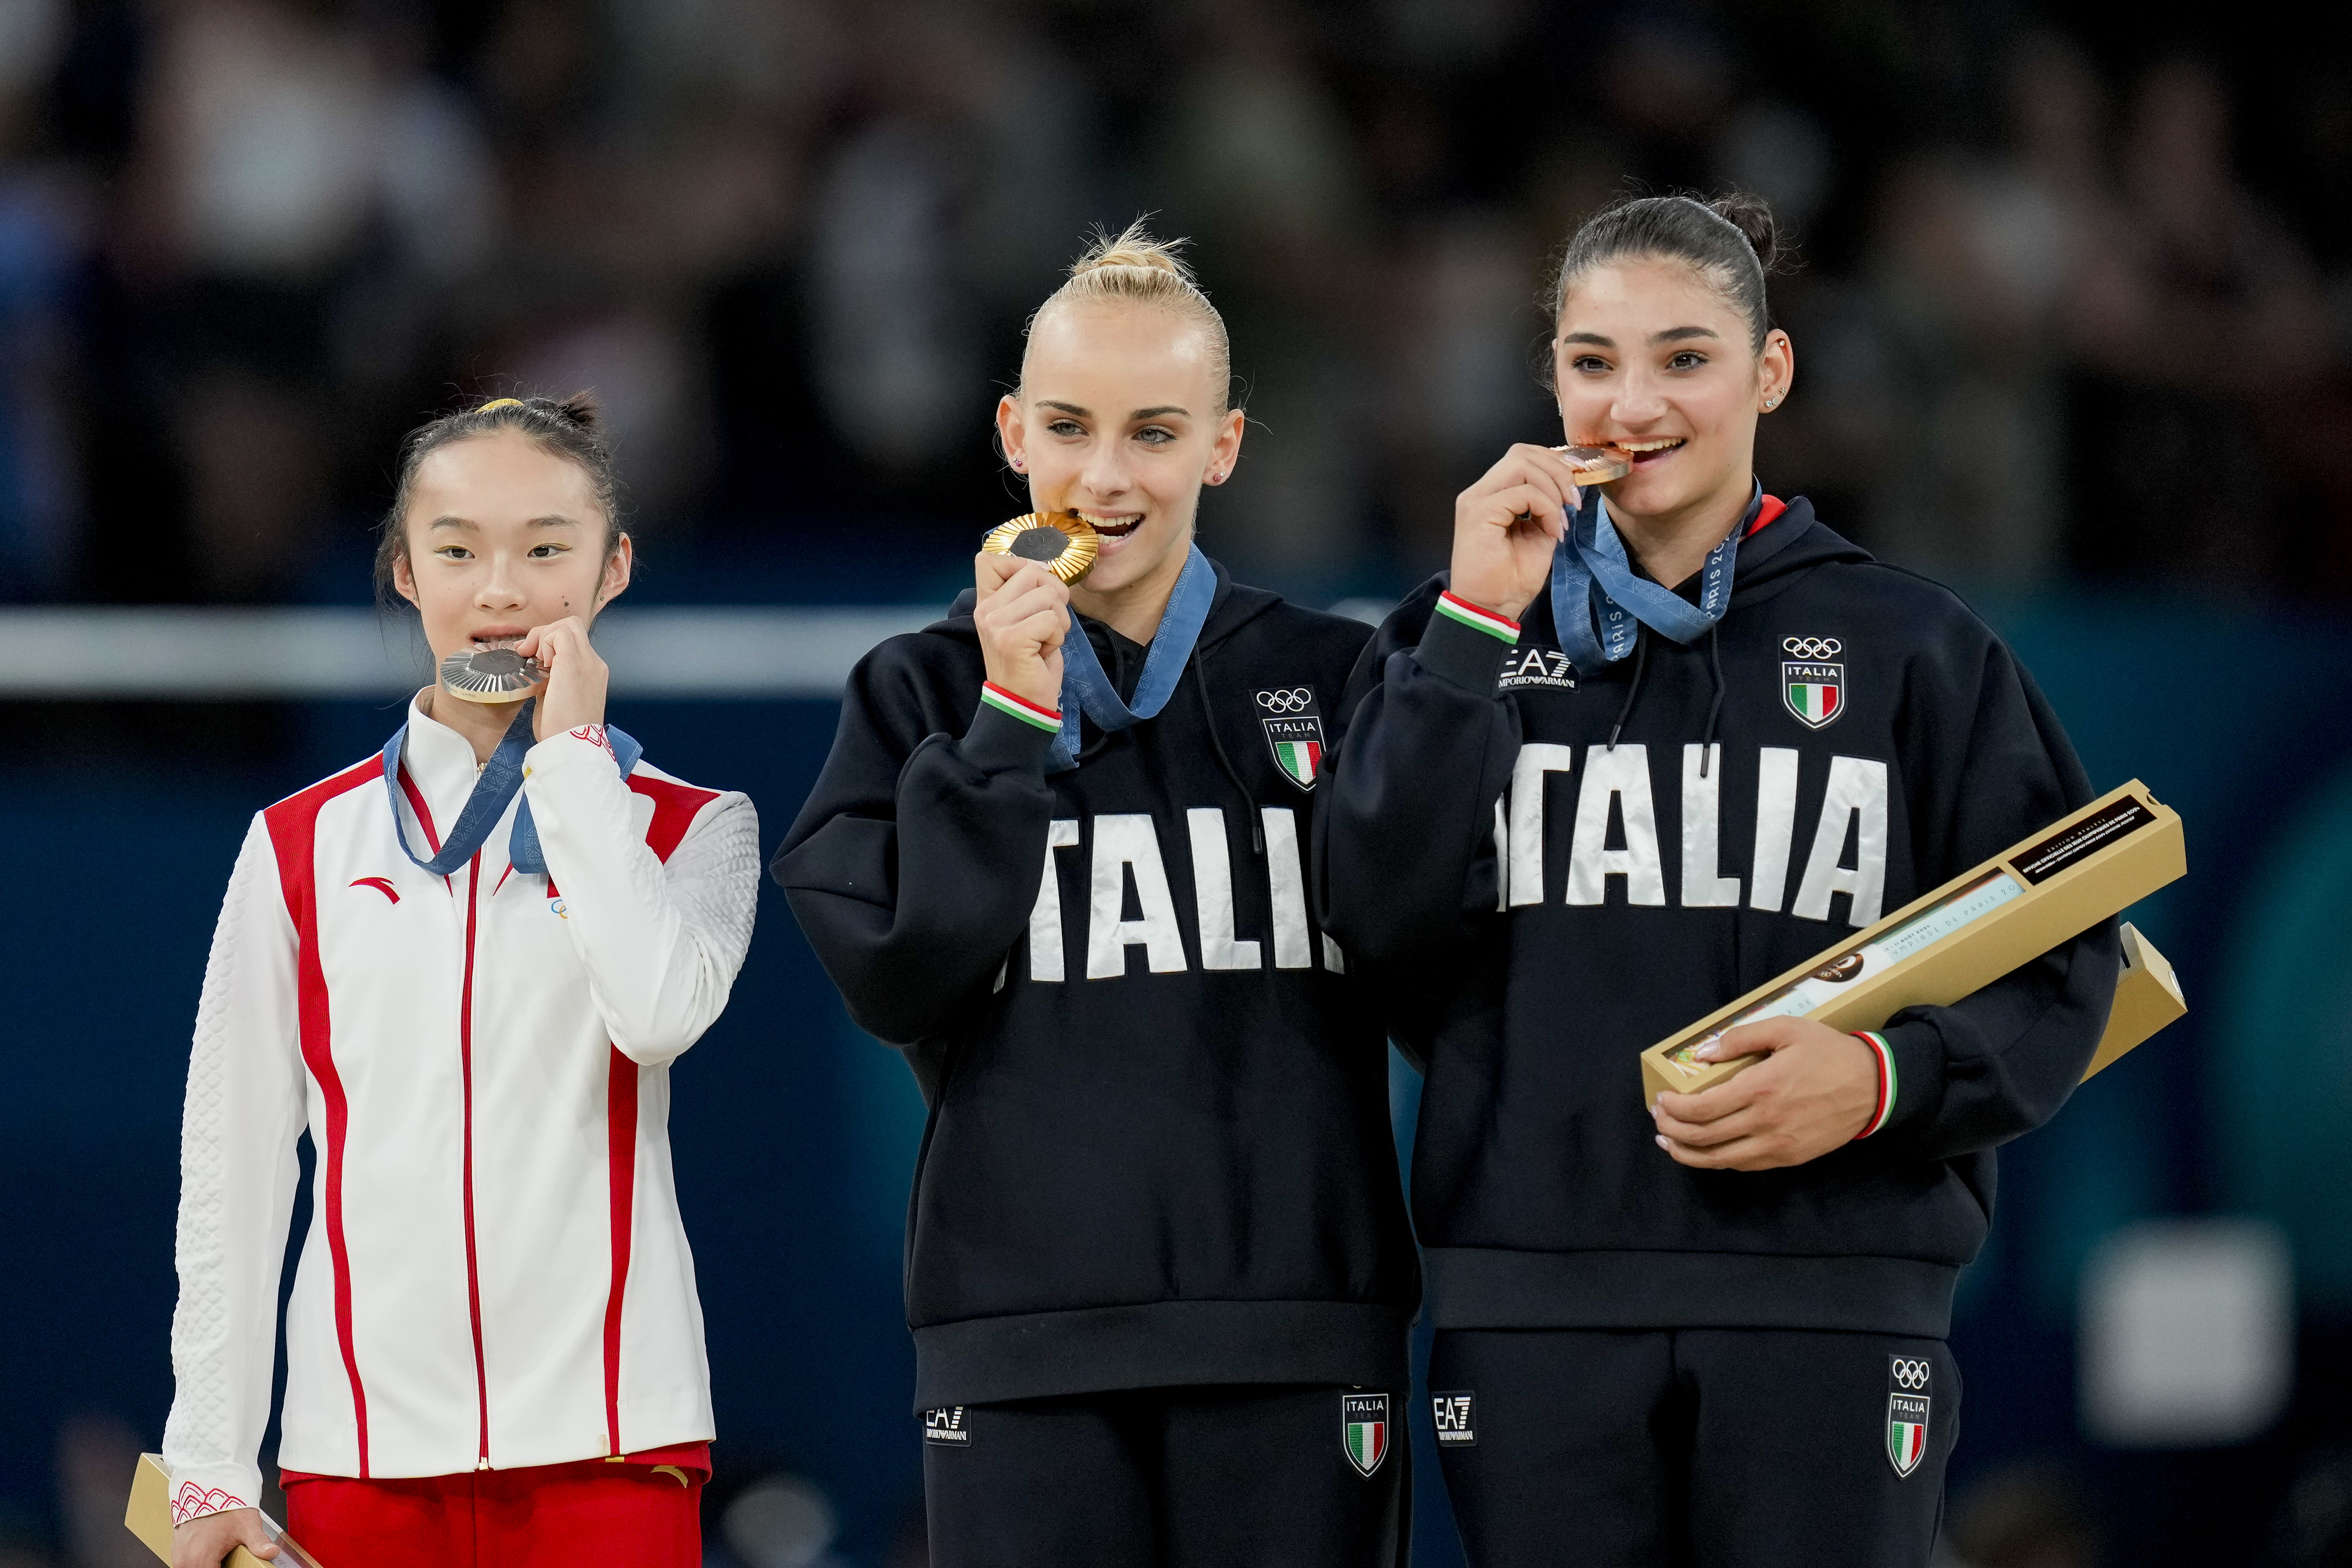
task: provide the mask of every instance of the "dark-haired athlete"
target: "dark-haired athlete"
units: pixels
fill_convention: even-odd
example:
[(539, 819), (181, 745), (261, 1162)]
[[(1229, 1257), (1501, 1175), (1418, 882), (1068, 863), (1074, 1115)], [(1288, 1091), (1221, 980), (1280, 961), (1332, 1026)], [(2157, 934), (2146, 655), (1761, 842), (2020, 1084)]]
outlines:
[(509, 647), (548, 671), (536, 699), (488, 706), (425, 686), (383, 751), (257, 813), (235, 867), (205, 974), (186, 1091), (173, 1356), (177, 1387), (163, 1444), (173, 1483), (174, 1568), (215, 1568), (235, 1546), (276, 1557), (260, 1521), (257, 1448), (268, 1423), (279, 1281), (304, 1131), (319, 1154), (310, 1226), (286, 1313), (287, 1375), (279, 1451), (292, 1538), (332, 1568), (696, 1568), (712, 1411), (693, 1266), (672, 1186), (667, 1126), (669, 1068), (723, 1009), (751, 936), (758, 886), (757, 818), (744, 795), (692, 788), (640, 760), (635, 741), (604, 725), (608, 671), (588, 641), (595, 614), (628, 584), (633, 550), (616, 513), (612, 455), (583, 402), (504, 398), (428, 423), (408, 438), (377, 558), (381, 585), (415, 605), (435, 659)]
[(2111, 922), (1950, 1008), (1914, 1008), (1864, 1036), (1790, 1018), (1733, 1030), (1720, 1049), (1771, 1058), (1707, 1092), (1643, 1106), (1637, 1052), (2088, 800), (2089, 785), (2053, 716), (2007, 648), (1947, 590), (1874, 559), (1753, 478), (1755, 425), (1791, 384), (1793, 350), (1766, 316), (1772, 225), (1759, 204), (1652, 197), (1603, 213), (1572, 238), (1555, 286), (1554, 375), (1566, 438), (1623, 449), (1634, 465), (1600, 501), (1549, 449), (1519, 445), (1458, 499), (1452, 570), (1401, 606), (1369, 651), (1321, 821), (1330, 921), (1359, 961), (1412, 970), (1435, 999), (1412, 1188), (1437, 1330), (1431, 1386), (1449, 1490), (1475, 1564), (1906, 1565), (1927, 1563), (1961, 1390), (1945, 1339), (1955, 1281), (1987, 1234), (1996, 1146), (2052, 1115), (2078, 1080), (2100, 1034), (2118, 962)]
[(1100, 558), (1076, 589), (1030, 561), (980, 554), (976, 591), (936, 626), (882, 644), (852, 675), (834, 752), (772, 869), (860, 1025), (903, 1048), (930, 1110), (908, 1215), (906, 1304), (917, 1347), (931, 1561), (941, 1568), (1385, 1567), (1403, 1561), (1405, 1338), (1418, 1284), (1386, 1113), (1386, 1043), (1333, 944), (1309, 923), (1303, 854), (1325, 729), (1367, 631), (1233, 581), (1192, 542), (1200, 490), (1231, 473), (1242, 439), (1222, 321), (1167, 249), (1135, 231), (1090, 253), (1034, 320), (1018, 391), (999, 406), (999, 436), (1039, 508), (1081, 510), (1102, 532)]

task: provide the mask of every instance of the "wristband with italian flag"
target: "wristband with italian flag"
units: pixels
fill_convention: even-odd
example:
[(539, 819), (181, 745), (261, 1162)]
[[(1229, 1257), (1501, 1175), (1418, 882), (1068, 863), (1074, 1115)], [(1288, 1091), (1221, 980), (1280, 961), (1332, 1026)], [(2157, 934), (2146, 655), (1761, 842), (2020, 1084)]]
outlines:
[(1062, 726), (1062, 715), (1056, 710), (1042, 707), (989, 681), (983, 684), (981, 700), (1003, 712), (1034, 727), (1057, 733)]
[(1890, 1117), (1896, 1103), (1897, 1090), (1896, 1070), (1890, 1044), (1883, 1034), (1873, 1031), (1853, 1031), (1856, 1037), (1871, 1048), (1875, 1055), (1878, 1070), (1878, 1091), (1876, 1106), (1872, 1116), (1862, 1131), (1855, 1134), (1856, 1139), (1866, 1138), (1880, 1130)]
[(1461, 599), (1450, 591), (1442, 591), (1436, 605), (1437, 612), (1459, 622), (1485, 632), (1508, 644), (1516, 644), (1521, 629), (1518, 622)]

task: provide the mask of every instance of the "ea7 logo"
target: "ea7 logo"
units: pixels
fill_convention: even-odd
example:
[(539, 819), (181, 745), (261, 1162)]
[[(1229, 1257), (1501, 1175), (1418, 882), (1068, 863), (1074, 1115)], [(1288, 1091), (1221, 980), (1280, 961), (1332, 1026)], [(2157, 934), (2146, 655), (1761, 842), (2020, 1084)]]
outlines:
[(1845, 709), (1846, 696), (1843, 664), (1830, 662), (1842, 653), (1842, 643), (1836, 638), (1790, 637), (1783, 640), (1783, 651), (1792, 656), (1783, 663), (1782, 696), (1788, 711), (1809, 728), (1819, 729), (1834, 721)]
[(1927, 1357), (1889, 1355), (1889, 1387), (1885, 1444), (1890, 1462), (1899, 1478), (1908, 1478), (1923, 1461), (1927, 1448), (1931, 1406), (1932, 1363)]
[(1474, 1406), (1475, 1396), (1472, 1392), (1433, 1393), (1432, 1399), (1433, 1425), (1437, 1441), (1442, 1448), (1476, 1446)]
[(1529, 644), (1512, 649), (1505, 656), (1496, 685), (1502, 691), (1544, 688), (1575, 690), (1578, 684), (1574, 666), (1559, 650)]
[(965, 1424), (965, 1408), (961, 1406), (928, 1410), (924, 1412), (924, 1437), (927, 1442), (963, 1446), (968, 1446), (971, 1440), (971, 1431)]

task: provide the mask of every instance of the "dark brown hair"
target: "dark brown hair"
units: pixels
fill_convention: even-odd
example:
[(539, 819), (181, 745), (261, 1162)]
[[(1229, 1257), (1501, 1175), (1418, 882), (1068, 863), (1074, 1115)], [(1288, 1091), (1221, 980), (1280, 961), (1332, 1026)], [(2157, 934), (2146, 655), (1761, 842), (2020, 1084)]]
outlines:
[(403, 442), (391, 507), (380, 525), (373, 579), (379, 598), (387, 603), (404, 603), (395, 588), (394, 565), (407, 555), (404, 517), (416, 472), (426, 455), (455, 442), (507, 428), (519, 430), (544, 450), (575, 463), (588, 476), (594, 497), (606, 519), (603, 559), (609, 561), (622, 537), (621, 500), (612, 444), (604, 433), (593, 394), (583, 391), (565, 399), (497, 397), (440, 416), (413, 430)]
[[(1706, 203), (1686, 195), (1627, 198), (1587, 219), (1562, 247), (1545, 296), (1551, 320), (1557, 323), (1570, 289), (1586, 272), (1621, 258), (1651, 256), (1681, 260), (1698, 271), (1748, 323), (1752, 350), (1760, 353), (1771, 324), (1765, 279), (1781, 267), (1787, 255), (1769, 204), (1753, 194), (1735, 192)], [(1548, 383), (1549, 355), (1544, 358)]]

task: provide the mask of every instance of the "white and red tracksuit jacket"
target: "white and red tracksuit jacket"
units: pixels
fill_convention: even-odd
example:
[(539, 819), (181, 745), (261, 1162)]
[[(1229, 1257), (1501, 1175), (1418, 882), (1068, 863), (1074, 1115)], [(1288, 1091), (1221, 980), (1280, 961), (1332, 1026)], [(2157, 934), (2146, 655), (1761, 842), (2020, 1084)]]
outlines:
[[(526, 876), (508, 864), (512, 805), (467, 866), (440, 878), (413, 863), (397, 844), (380, 757), (373, 757), (258, 813), (234, 871), (205, 977), (185, 1102), (173, 1350), (177, 1390), (163, 1438), (177, 1520), (258, 1501), (257, 1452), (269, 1413), (278, 1282), (304, 1130), (317, 1151), (311, 1215), (287, 1317), (288, 1374), (278, 1462), (288, 1470), (394, 1479), (566, 1462), (709, 1440), (714, 1423), (693, 1265), (676, 1200), (667, 1139), (668, 1067), (721, 1013), (752, 932), (759, 866), (755, 810), (746, 796), (692, 788), (640, 762), (625, 781), (598, 727), (532, 747), (524, 785), (549, 873)], [(404, 751), (402, 821), (412, 848), (431, 860), (477, 782), (470, 743), (411, 706)]]

